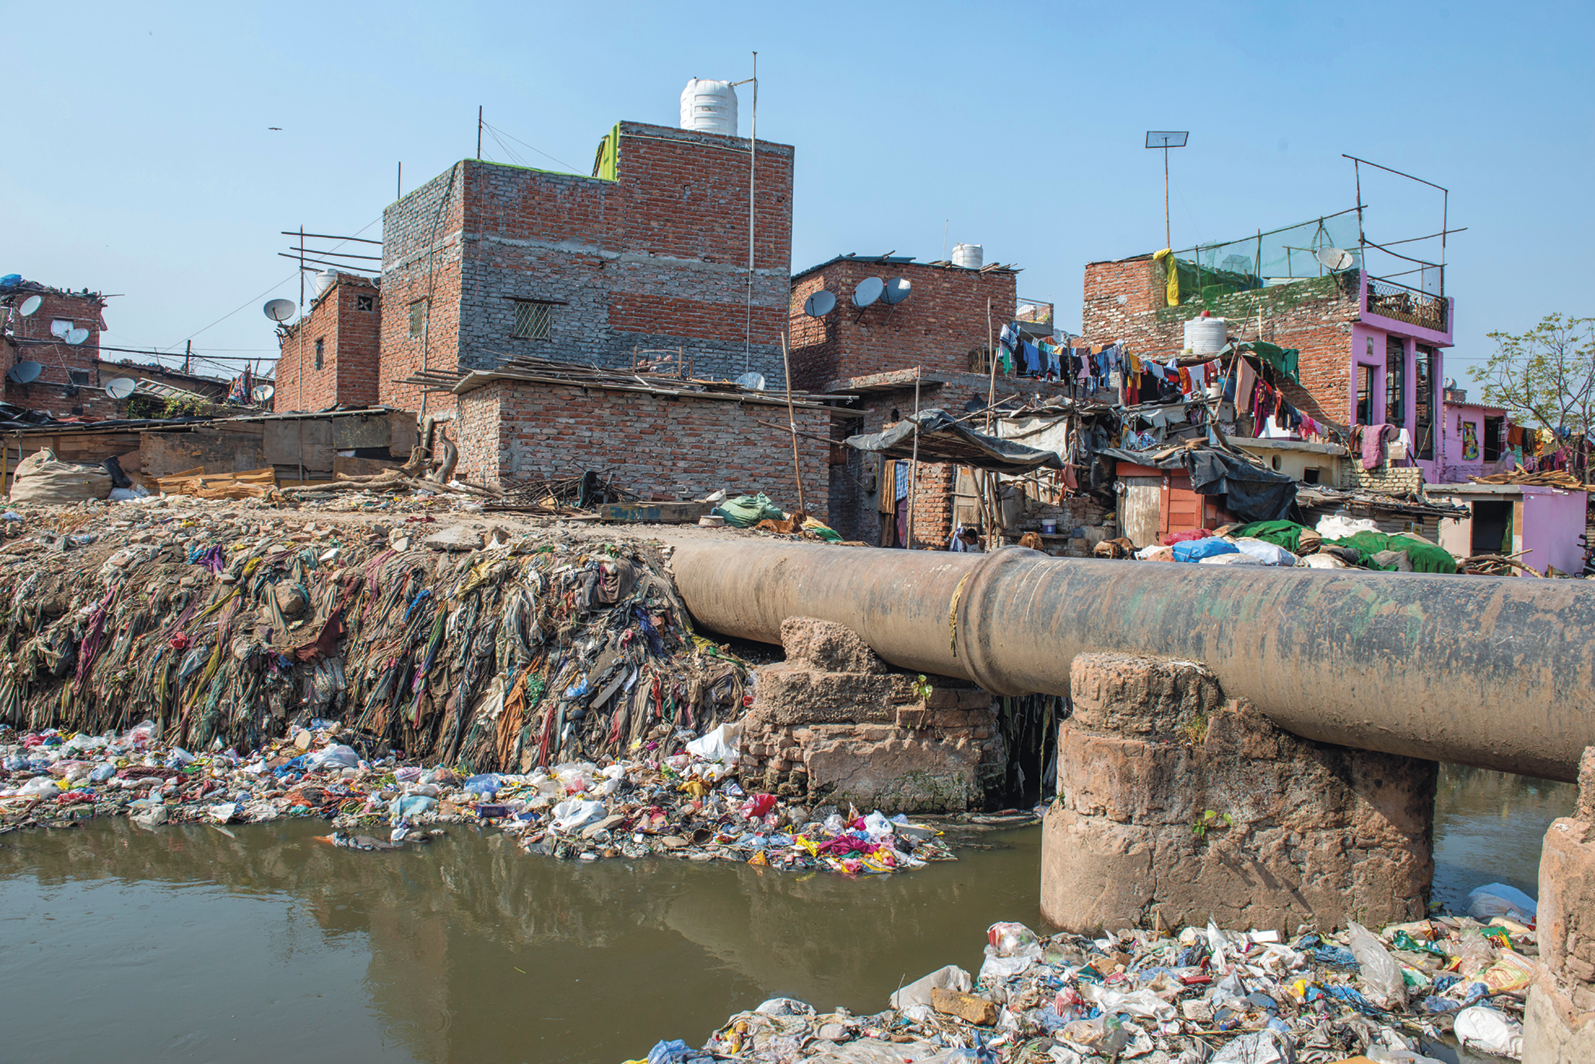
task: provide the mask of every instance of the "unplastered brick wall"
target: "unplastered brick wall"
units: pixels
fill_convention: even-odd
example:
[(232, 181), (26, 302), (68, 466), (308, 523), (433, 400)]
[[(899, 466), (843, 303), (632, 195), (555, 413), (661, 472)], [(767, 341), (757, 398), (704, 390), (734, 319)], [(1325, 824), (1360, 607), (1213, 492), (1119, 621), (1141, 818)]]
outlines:
[[(344, 273), (318, 298), (305, 318), (286, 329), (281, 338), (280, 353), (274, 384), (273, 409), (277, 412), (326, 410), (335, 406), (356, 407), (373, 405), (379, 401), (380, 292), (375, 282)], [(317, 342), (321, 344), (321, 366), (317, 367)]]
[[(447, 393), (424, 393), (418, 386), (401, 383), (422, 369), (452, 372), (458, 367), (459, 307), (464, 163), (458, 164), (388, 207), (384, 213), (382, 294), (384, 307), (380, 320), (380, 358), (377, 383), (379, 402), (399, 409), (440, 413), (454, 409), (454, 397)], [(411, 308), (423, 300), (427, 310), (418, 336), (410, 336)]]
[(1184, 323), (1205, 311), (1228, 320), (1232, 340), (1260, 340), (1300, 351), (1301, 388), (1287, 381), (1283, 391), (1294, 406), (1319, 419), (1346, 425), (1352, 421), (1349, 394), (1353, 324), (1360, 319), (1358, 274), (1346, 273), (1218, 297), (1209, 304), (1199, 300), (1166, 307), (1164, 266), (1147, 256), (1122, 261), (1090, 263), (1086, 266), (1082, 322), (1087, 344), (1125, 343), (1138, 355), (1162, 361), (1178, 355), (1182, 348)]
[[(780, 344), (789, 295), (793, 148), (759, 141), (756, 154), (754, 262), (749, 273), (749, 143), (742, 139), (624, 121), (619, 126), (617, 181), (467, 160), (388, 209), (384, 280), (389, 322), (383, 337), (384, 378), (401, 378), (420, 368), (420, 340), (409, 340), (402, 310), (431, 291), (433, 306), (426, 364), (429, 369), (491, 369), (518, 355), (628, 367), (637, 352), (681, 352), (696, 375), (731, 378), (750, 370), (781, 380)], [(543, 304), (537, 336), (516, 336), (517, 303)]]
[[(693, 398), (514, 380), (494, 380), (459, 397), (458, 438), (461, 450), (458, 474), (472, 481), (498, 486), (517, 480), (569, 476), (590, 469), (613, 475), (616, 485), (647, 499), (659, 494), (701, 497), (723, 488), (731, 495), (763, 492), (785, 511), (796, 510), (799, 501), (792, 468), (791, 435), (758, 422), (786, 423), (785, 405)], [(823, 516), (828, 510), (828, 446), (800, 435), (798, 445), (806, 504), (810, 513)], [(800, 405), (794, 412), (799, 433), (823, 439), (829, 429), (829, 408)]]
[[(970, 352), (987, 348), (989, 338), (1012, 318), (1016, 304), (1016, 274), (1011, 270), (982, 271), (917, 263), (886, 263), (841, 259), (813, 268), (794, 280), (789, 308), (794, 386), (813, 391), (825, 390), (831, 382), (916, 366), (947, 372), (966, 372), (971, 369)], [(910, 298), (892, 308), (883, 299), (860, 311), (850, 302), (857, 284), (869, 277), (910, 281)], [(804, 314), (805, 300), (822, 289), (836, 296), (837, 308), (821, 319)]]
[[(19, 385), (4, 376), (4, 398), (7, 403), (60, 416), (70, 416), (74, 407), (81, 408), (78, 413), (87, 413), (101, 395), (79, 390), (75, 396), (66, 394), (67, 387), (99, 387), (98, 368), (105, 301), (99, 293), (62, 291), (53, 289), (21, 288), (12, 295), (14, 305), (35, 294), (41, 297), (41, 306), (30, 316), (12, 315), (11, 336), (6, 339), (5, 371), (22, 361), (37, 362), (43, 369), (32, 387)], [(82, 344), (71, 345), (51, 330), (53, 322), (70, 323), (61, 328), (85, 328), (89, 334)], [(71, 371), (78, 371), (79, 383), (74, 384)]]

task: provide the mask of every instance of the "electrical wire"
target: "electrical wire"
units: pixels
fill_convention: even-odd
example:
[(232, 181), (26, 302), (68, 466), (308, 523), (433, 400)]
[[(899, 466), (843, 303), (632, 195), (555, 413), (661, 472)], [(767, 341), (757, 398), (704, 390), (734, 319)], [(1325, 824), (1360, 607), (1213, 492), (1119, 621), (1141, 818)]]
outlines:
[[(178, 346), (210, 329), (252, 305), (264, 296), (269, 295), (298, 276), (300, 271), (296, 269), (293, 273), (243, 304), (202, 328), (177, 341), (166, 349), (165, 353), (175, 353), (174, 349)], [(358, 236), (383, 220), (381, 216), (354, 232), (353, 236)], [(349, 241), (345, 239), (332, 246), (334, 250)]]
[(532, 145), (513, 136), (502, 130), (497, 129), (484, 121), (484, 127), (502, 134), (509, 139), (559, 164), (574, 173), (579, 173), (580, 169), (541, 150)]

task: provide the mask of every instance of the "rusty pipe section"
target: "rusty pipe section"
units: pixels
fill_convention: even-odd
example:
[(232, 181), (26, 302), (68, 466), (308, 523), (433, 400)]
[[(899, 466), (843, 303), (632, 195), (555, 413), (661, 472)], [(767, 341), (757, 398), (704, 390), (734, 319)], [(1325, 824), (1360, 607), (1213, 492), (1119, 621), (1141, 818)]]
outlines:
[(728, 635), (779, 644), (782, 619), (809, 615), (851, 627), (888, 662), (901, 668), (968, 679), (997, 694), (1068, 693), (1071, 661), (1081, 652), (1106, 651), (1202, 661), (1214, 672), (1229, 695), (1249, 700), (1282, 727), (1309, 740), (1572, 781), (1583, 749), (1595, 743), (1595, 585), (1579, 580), (1468, 577), (1057, 559), (1016, 547), (982, 555), (773, 543), (688, 541), (676, 544), (673, 562), (681, 597), (701, 626)]

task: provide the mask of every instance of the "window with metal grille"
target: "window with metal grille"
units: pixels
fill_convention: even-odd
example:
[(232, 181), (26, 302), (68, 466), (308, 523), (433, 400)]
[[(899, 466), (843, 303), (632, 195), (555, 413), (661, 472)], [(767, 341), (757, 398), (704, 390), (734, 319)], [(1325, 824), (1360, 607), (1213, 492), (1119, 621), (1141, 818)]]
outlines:
[(410, 304), (409, 308), (408, 327), (408, 338), (413, 339), (421, 339), (425, 330), (428, 302), (425, 298)]
[(546, 340), (550, 339), (553, 304), (545, 302), (522, 300), (515, 300), (515, 316), (512, 337), (520, 339), (531, 339)]
[(324, 340), (318, 338), (315, 342), (315, 370), (321, 370), (324, 366)]
[(363, 312), (374, 312), (374, 296), (368, 295), (356, 295), (356, 310)]

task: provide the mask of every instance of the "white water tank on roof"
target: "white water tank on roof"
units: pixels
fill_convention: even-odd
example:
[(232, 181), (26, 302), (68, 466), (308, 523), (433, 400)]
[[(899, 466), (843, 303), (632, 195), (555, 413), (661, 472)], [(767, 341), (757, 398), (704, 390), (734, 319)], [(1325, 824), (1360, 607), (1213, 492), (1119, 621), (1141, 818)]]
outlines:
[(336, 279), (336, 272), (330, 269), (320, 271), (314, 276), (311, 286), (311, 299), (318, 299), (332, 286)]
[(1203, 355), (1214, 354), (1221, 350), (1227, 341), (1227, 321), (1222, 318), (1211, 317), (1205, 318), (1198, 317), (1184, 322), (1184, 349), (1194, 354)]
[(736, 137), (738, 125), (737, 97), (734, 89), (728, 82), (693, 78), (689, 80), (680, 97), (680, 125), (682, 129)]
[(983, 265), (983, 246), (976, 244), (958, 243), (953, 249), (951, 261), (954, 266), (970, 269), (980, 269)]

